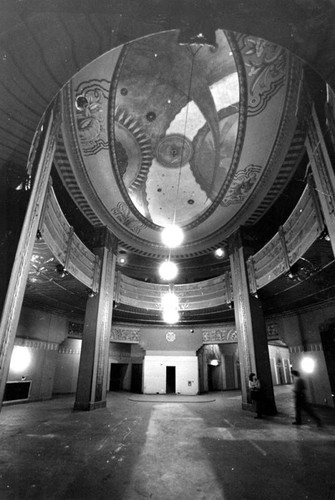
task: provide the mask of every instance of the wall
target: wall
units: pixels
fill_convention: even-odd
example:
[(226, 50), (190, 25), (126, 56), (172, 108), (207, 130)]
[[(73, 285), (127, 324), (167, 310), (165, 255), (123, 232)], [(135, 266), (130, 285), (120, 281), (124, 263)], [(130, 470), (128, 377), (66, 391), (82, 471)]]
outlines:
[(195, 354), (198, 349), (202, 346), (203, 342), (201, 328), (196, 328), (192, 329), (173, 327), (157, 327), (141, 328), (140, 335), (140, 346), (146, 351), (156, 351), (159, 353), (169, 351), (190, 353)]
[(82, 341), (79, 339), (66, 339), (59, 347), (58, 356), (56, 364), (55, 379), (53, 389), (53, 394), (71, 394), (76, 392), (80, 357), (81, 347)]
[(182, 356), (177, 353), (170, 352), (169, 355), (158, 356), (156, 355), (147, 355), (144, 360), (144, 383), (143, 392), (147, 394), (166, 394), (166, 366), (175, 366), (176, 374), (176, 385), (175, 390), (176, 394), (187, 395), (195, 395), (199, 393), (198, 374), (198, 360), (196, 356)]
[[(284, 314), (280, 316), (272, 316), (271, 321), (276, 324), (279, 339), (286, 343), (289, 348), (290, 354), (290, 361), (293, 369), (297, 369), (304, 375), (308, 382), (309, 392), (308, 396), (310, 401), (314, 404), (335, 407), (332, 395), (320, 333), (325, 324), (333, 321), (335, 325), (335, 303), (331, 302), (326, 306), (304, 310), (297, 314)], [(315, 368), (313, 373), (309, 375), (303, 372), (301, 364), (303, 359), (307, 357), (311, 358), (315, 363)]]
[(31, 358), (28, 364), (25, 368), (22, 363), (15, 369), (11, 363), (8, 375), (8, 381), (20, 381), (24, 378), (31, 381), (31, 388), (29, 398), (30, 401), (43, 400), (51, 398), (54, 384), (59, 344), (65, 339), (68, 329), (68, 322), (63, 317), (45, 312), (24, 307), (21, 312), (12, 358), (12, 361), (18, 352)]
[(198, 359), (195, 352), (202, 346), (202, 335), (200, 329), (192, 329), (173, 327), (161, 327), (157, 328), (142, 328), (141, 335), (140, 345), (146, 352), (143, 369), (143, 392), (149, 394), (166, 394), (166, 366), (175, 366), (175, 391), (177, 394), (190, 395), (194, 395), (199, 393)]

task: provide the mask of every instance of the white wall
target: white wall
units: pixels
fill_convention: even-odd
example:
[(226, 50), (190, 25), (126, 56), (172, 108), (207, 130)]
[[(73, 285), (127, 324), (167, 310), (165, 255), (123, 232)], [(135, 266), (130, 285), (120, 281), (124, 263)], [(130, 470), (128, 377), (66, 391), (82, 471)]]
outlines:
[(143, 370), (144, 383), (143, 392), (146, 394), (166, 394), (166, 366), (175, 366), (176, 374), (176, 393), (183, 395), (195, 395), (199, 393), (198, 370), (198, 361), (197, 356), (184, 356), (174, 355), (172, 354), (163, 356), (149, 355), (145, 355)]

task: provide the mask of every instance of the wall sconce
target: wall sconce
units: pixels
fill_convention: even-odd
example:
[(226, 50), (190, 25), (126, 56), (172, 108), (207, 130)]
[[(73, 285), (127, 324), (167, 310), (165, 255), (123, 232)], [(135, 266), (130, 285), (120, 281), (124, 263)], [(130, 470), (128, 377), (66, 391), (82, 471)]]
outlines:
[(127, 265), (128, 261), (128, 257), (125, 251), (120, 251), (117, 257), (117, 264), (121, 266), (123, 266)]
[(97, 294), (97, 292), (96, 292), (91, 289), (89, 290), (88, 291), (88, 297), (91, 298), (95, 297)]
[(234, 309), (234, 302), (232, 301), (228, 303), (227, 304), (229, 309)]

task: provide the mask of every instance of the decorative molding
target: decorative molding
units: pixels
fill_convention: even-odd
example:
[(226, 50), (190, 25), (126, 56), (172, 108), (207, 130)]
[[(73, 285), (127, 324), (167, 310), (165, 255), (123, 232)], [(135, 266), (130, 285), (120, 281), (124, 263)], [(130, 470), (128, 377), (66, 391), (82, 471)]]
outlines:
[(169, 342), (174, 342), (176, 339), (176, 334), (172, 331), (170, 331), (166, 333), (166, 340)]
[(67, 347), (60, 347), (58, 353), (61, 354), (80, 355), (81, 353), (81, 349), (75, 349)]
[(244, 35), (242, 38), (243, 45), (241, 51), (247, 68), (248, 94), (248, 116), (254, 116), (262, 112), (265, 108), (268, 102), (279, 90), (284, 84), (286, 76), (287, 58), (287, 51), (281, 47), (265, 40), (250, 36)]
[[(293, 172), (292, 164), (286, 165), (283, 161), (282, 155), (284, 150), (289, 147), (294, 136), (292, 113), (292, 109), (295, 109), (297, 102), (302, 69), (301, 63), (291, 56), (287, 58), (286, 76), (287, 80), (286, 85), (286, 97), (275, 142), (269, 154), (267, 163), (264, 167), (263, 173), (253, 192), (253, 195), (249, 197), (239, 211), (229, 222), (225, 227), (226, 232), (232, 231), (240, 219), (245, 216), (247, 221), (252, 224), (260, 218), (277, 196), (291, 176)], [(282, 181), (278, 184), (271, 182), (276, 189), (269, 188), (270, 203), (267, 202), (267, 197), (263, 198), (265, 203), (261, 212), (259, 212), (259, 203), (253, 208), (256, 199), (260, 200), (259, 196), (263, 197), (264, 186), (268, 184), (274, 168), (278, 169), (279, 165), (283, 165), (277, 177), (282, 177)], [(254, 210), (259, 215), (253, 222), (248, 214)], [(301, 146), (301, 151), (303, 151), (302, 141), (299, 133), (300, 140), (298, 141)]]
[(120, 342), (139, 343), (140, 339), (140, 329), (134, 328), (126, 328), (118, 327), (116, 328), (112, 328), (112, 330), (110, 340), (113, 342)]
[(143, 223), (133, 216), (126, 203), (124, 202), (119, 202), (116, 207), (111, 210), (111, 213), (115, 219), (117, 219), (119, 223), (130, 230), (134, 233), (139, 234), (141, 230), (145, 228), (146, 224)]
[(82, 148), (84, 156), (89, 156), (97, 154), (101, 149), (108, 149), (108, 140), (106, 126), (106, 117), (103, 110), (107, 108), (109, 82), (106, 79), (100, 80), (93, 79), (86, 82), (81, 82), (75, 91), (75, 100), (81, 97), (87, 101), (81, 108), (76, 107), (75, 114), (79, 138)]
[(258, 179), (259, 175), (262, 171), (262, 167), (258, 165), (251, 164), (240, 170), (234, 175), (231, 184), (224, 198), (221, 203), (222, 206), (226, 207), (233, 204), (241, 204), (246, 198), (249, 194)]
[(15, 343), (14, 345), (26, 347), (34, 349), (58, 351), (59, 349), (59, 344), (54, 342), (49, 342), (37, 340), (29, 339), (25, 339), (18, 337), (15, 339)]
[(228, 325), (223, 327), (202, 329), (202, 335), (204, 343), (228, 343), (237, 342), (237, 334), (235, 325), (228, 326)]
[(308, 352), (323, 351), (323, 348), (321, 343), (315, 343), (313, 344), (308, 344), (305, 346), (301, 345), (295, 346), (291, 346), (289, 347), (289, 351), (291, 354), (295, 354), (299, 353)]

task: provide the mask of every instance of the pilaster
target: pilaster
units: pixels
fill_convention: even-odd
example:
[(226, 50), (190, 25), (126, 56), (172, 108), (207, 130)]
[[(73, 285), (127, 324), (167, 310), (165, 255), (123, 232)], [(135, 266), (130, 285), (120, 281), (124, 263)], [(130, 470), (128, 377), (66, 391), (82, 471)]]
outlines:
[[(30, 175), (33, 163), (37, 161), (36, 171), (33, 179), (32, 188), (17, 249), (5, 300), (0, 326), (0, 407), (2, 401), (12, 352), (21, 309), (35, 240), (46, 194), (56, 145), (56, 140), (60, 122), (60, 115), (56, 113), (57, 107), (56, 101), (54, 107), (47, 111), (44, 117), (44, 121), (40, 124), (40, 133), (35, 134), (35, 143), (32, 144), (31, 153), (28, 159), (28, 171)], [(36, 152), (40, 145), (39, 141), (43, 141), (42, 148), (37, 160)], [(29, 176), (29, 190), (31, 181)]]

